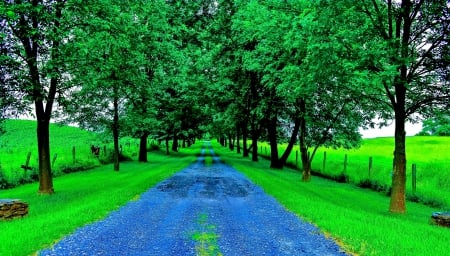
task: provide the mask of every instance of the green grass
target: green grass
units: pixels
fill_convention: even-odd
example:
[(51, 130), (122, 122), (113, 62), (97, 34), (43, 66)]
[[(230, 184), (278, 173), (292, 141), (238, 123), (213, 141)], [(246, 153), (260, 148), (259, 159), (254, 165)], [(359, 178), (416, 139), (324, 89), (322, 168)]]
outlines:
[(37, 184), (29, 184), (7, 190), (0, 191), (0, 198), (18, 198), (28, 203), (30, 208), (29, 215), (21, 219), (0, 222), (0, 255), (29, 255), (39, 250), (50, 246), (67, 234), (73, 232), (76, 228), (103, 218), (111, 211), (139, 197), (139, 195), (160, 181), (172, 175), (176, 172), (184, 168), (195, 160), (194, 152), (199, 151), (200, 145), (196, 145), (189, 149), (183, 149), (183, 153), (175, 153), (170, 156), (166, 156), (161, 153), (149, 153), (149, 163), (127, 162), (121, 164), (121, 170), (117, 172), (112, 171), (112, 166), (108, 165), (96, 168), (86, 172), (71, 173), (54, 179), (55, 194), (49, 196), (37, 195)]
[[(94, 133), (74, 127), (50, 124), (50, 139), (52, 160), (56, 153), (57, 156), (52, 169), (53, 176), (59, 176), (65, 173), (93, 168), (100, 166), (100, 162), (111, 162), (112, 158), (112, 137)], [(36, 122), (27, 120), (6, 120), (4, 127), (7, 133), (0, 135), (0, 190), (2, 187), (2, 176), (9, 185), (17, 185), (24, 182), (22, 180), (30, 180), (30, 175), (37, 172), (38, 164), (37, 153)], [(127, 137), (119, 139), (122, 146), (122, 153), (129, 158), (136, 159), (138, 154), (138, 140), (132, 138)], [(25, 164), (28, 152), (30, 152), (31, 156), (29, 166), (34, 169), (25, 172), (20, 166)], [(100, 157), (98, 158), (92, 155), (90, 148), (91, 145), (100, 146)], [(73, 149), (75, 146), (75, 163), (73, 157)], [(106, 145), (106, 155), (104, 149)]]
[(366, 189), (362, 189), (350, 184), (342, 184), (317, 177), (313, 177), (311, 182), (307, 183), (301, 182), (301, 173), (287, 169), (283, 170), (269, 170), (268, 161), (262, 159), (256, 163), (250, 161), (233, 152), (214, 143), (215, 150), (220, 154), (222, 159), (243, 173), (275, 198), (289, 210), (295, 213), (301, 218), (318, 226), (326, 235), (330, 236), (343, 246), (346, 251), (362, 255), (448, 255), (449, 249), (450, 233), (448, 229), (429, 225), (429, 220), (432, 213), (443, 209), (429, 207), (415, 203), (407, 203), (407, 215), (395, 215), (388, 213), (389, 198), (381, 194)]
[[(6, 133), (0, 136), (0, 170), (9, 182), (15, 184), (24, 176), (24, 171), (20, 166), (25, 164), (28, 152), (32, 152), (29, 165), (35, 169), (38, 167), (36, 129), (36, 122), (25, 120), (6, 120), (4, 126)], [(57, 176), (61, 174), (63, 169), (71, 167), (82, 169), (91, 168), (99, 165), (99, 161), (91, 155), (90, 148), (90, 144), (98, 144), (101, 142), (95, 134), (75, 127), (61, 126), (55, 124), (51, 124), (50, 129), (50, 137), (52, 160), (55, 154), (58, 154), (53, 167), (53, 173)], [(72, 151), (74, 146), (75, 148), (75, 164), (73, 161)]]
[(199, 215), (197, 220), (198, 228), (192, 235), (192, 239), (196, 242), (196, 255), (201, 256), (219, 256), (224, 255), (220, 251), (217, 242), (219, 236), (216, 232), (216, 227), (213, 225), (208, 223), (208, 216), (205, 212)]
[[(331, 177), (346, 175), (351, 183), (357, 184), (362, 181), (367, 180), (380, 186), (390, 187), (393, 158), (394, 138), (376, 138), (374, 139), (364, 139), (360, 148), (350, 150), (323, 148), (319, 148), (313, 161), (312, 165), (312, 169)], [(415, 136), (413, 137), (407, 137), (406, 143), (407, 165), (407, 193), (409, 198), (413, 197), (412, 182), (412, 164), (416, 164), (417, 168), (417, 189), (415, 195), (421, 202), (432, 205), (450, 208), (450, 170), (448, 167), (450, 164), (450, 137)], [(299, 146), (296, 146), (287, 161), (292, 165), (296, 165), (296, 152)], [(264, 156), (270, 154), (268, 145), (261, 142), (262, 148), (261, 152)], [(369, 176), (369, 156), (373, 159), (372, 169)], [(344, 160), (346, 153), (348, 158), (348, 162), (346, 170), (344, 172)], [(326, 154), (325, 171), (323, 168), (324, 151)], [(279, 145), (280, 152), (284, 151), (286, 145)], [(301, 162), (299, 157), (298, 167), (301, 168)]]

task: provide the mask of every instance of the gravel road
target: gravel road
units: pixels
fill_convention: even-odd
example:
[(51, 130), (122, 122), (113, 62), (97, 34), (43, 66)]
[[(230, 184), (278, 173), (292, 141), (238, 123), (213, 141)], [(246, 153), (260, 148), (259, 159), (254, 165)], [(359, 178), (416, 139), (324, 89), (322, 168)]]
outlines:
[[(215, 155), (213, 165), (204, 165), (205, 156), (201, 156), (196, 163), (150, 189), (137, 200), (130, 202), (101, 221), (82, 227), (60, 241), (51, 248), (39, 252), (40, 255), (187, 255), (346, 255), (333, 241), (325, 238), (316, 227), (301, 220), (286, 210), (275, 200), (241, 174), (232, 168), (220, 162)], [(215, 152), (206, 144), (206, 148), (202, 148), (202, 154), (209, 150), (211, 155)]]

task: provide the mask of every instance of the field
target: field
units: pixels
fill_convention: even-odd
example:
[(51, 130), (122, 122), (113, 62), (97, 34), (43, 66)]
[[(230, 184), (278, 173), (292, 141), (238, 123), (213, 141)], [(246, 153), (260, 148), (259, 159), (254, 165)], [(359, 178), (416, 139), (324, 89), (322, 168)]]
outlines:
[(303, 219), (313, 223), (343, 246), (347, 251), (359, 255), (448, 255), (450, 236), (448, 229), (429, 225), (429, 219), (433, 212), (443, 210), (439, 208), (434, 208), (416, 203), (407, 203), (407, 215), (397, 215), (388, 213), (389, 198), (379, 193), (364, 189), (348, 184), (339, 183), (318, 177), (313, 177), (310, 183), (301, 182), (301, 173), (290, 169), (278, 170), (272, 170), (268, 168), (269, 164), (268, 160), (262, 159), (258, 162), (254, 162), (215, 144), (216, 152), (220, 155), (222, 160), (236, 168), (274, 197), (289, 210), (293, 212)]
[[(50, 124), (50, 139), (52, 159), (53, 164), (52, 169), (53, 175), (57, 176), (74, 171), (89, 169), (95, 167), (100, 166), (100, 162), (108, 162), (112, 149), (111, 142), (112, 138), (105, 138), (99, 135), (73, 127)], [(7, 120), (4, 127), (7, 133), (0, 135), (0, 189), (14, 186), (32, 181), (32, 175), (35, 175), (38, 167), (36, 133), (36, 125), (35, 121), (21, 120)], [(123, 147), (123, 153), (132, 157), (137, 156), (137, 145), (135, 140), (126, 138), (121, 140)], [(100, 157), (98, 158), (91, 154), (91, 145), (100, 146)], [(20, 167), (26, 163), (28, 153), (31, 153), (29, 163), (31, 170), (25, 170)], [(104, 151), (104, 146), (107, 146), (108, 155)], [(74, 148), (75, 150), (75, 159), (74, 156)]]
[[(365, 187), (369, 187), (386, 193), (390, 189), (393, 160), (394, 138), (376, 138), (374, 139), (364, 139), (360, 148), (349, 150), (340, 149), (319, 148), (312, 162), (312, 169), (317, 172), (325, 176), (338, 179), (344, 177), (351, 183)], [(406, 145), (407, 149), (407, 195), (408, 199), (439, 207), (445, 207), (450, 209), (450, 168), (450, 137), (440, 137), (417, 136), (413, 137), (407, 137)], [(412, 165), (416, 165), (416, 190), (414, 194), (412, 187)], [(291, 165), (296, 166), (296, 151), (298, 151), (298, 145), (293, 150), (288, 161)], [(268, 156), (270, 147), (266, 144), (261, 144), (260, 151), (262, 155)], [(279, 145), (279, 152), (283, 152), (287, 145)], [(372, 167), (369, 174), (369, 158), (372, 157)], [(323, 167), (324, 152), (326, 152), (325, 170)], [(297, 166), (301, 169), (301, 161), (299, 156)], [(344, 168), (345, 156), (347, 154), (347, 164)]]

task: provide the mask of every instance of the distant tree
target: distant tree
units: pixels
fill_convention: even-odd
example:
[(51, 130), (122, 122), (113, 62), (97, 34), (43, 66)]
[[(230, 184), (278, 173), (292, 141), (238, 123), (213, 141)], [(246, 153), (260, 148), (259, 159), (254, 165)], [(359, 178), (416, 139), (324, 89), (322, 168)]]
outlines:
[(430, 118), (423, 121), (423, 126), (422, 131), (417, 135), (422, 135), (443, 136), (450, 136), (450, 115), (448, 114), (436, 114), (435, 118)]

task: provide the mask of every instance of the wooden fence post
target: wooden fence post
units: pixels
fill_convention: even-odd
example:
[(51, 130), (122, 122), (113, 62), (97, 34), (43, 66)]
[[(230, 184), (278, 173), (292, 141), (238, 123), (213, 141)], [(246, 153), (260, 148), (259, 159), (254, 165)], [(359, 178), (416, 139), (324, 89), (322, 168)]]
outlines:
[(368, 172), (369, 178), (371, 176), (371, 172), (373, 163), (373, 157), (369, 157), (369, 167)]
[(72, 149), (72, 156), (74, 165), (76, 162), (76, 149), (74, 145)]
[(31, 152), (28, 152), (26, 161), (25, 165), (21, 165), (21, 167), (22, 169), (23, 167), (25, 174), (27, 170), (31, 170), (32, 169), (29, 165), (30, 160), (31, 156)]
[(417, 173), (416, 164), (412, 164), (412, 189), (414, 194), (416, 191), (416, 175)]
[(323, 166), (322, 171), (324, 172), (325, 171), (326, 163), (326, 151), (324, 152), (323, 161)]
[(346, 172), (347, 168), (348, 159), (348, 155), (346, 154), (345, 153), (344, 160), (344, 174)]
[(55, 162), (57, 158), (57, 153), (55, 153), (54, 158), (53, 156), (51, 167), (53, 168)]

